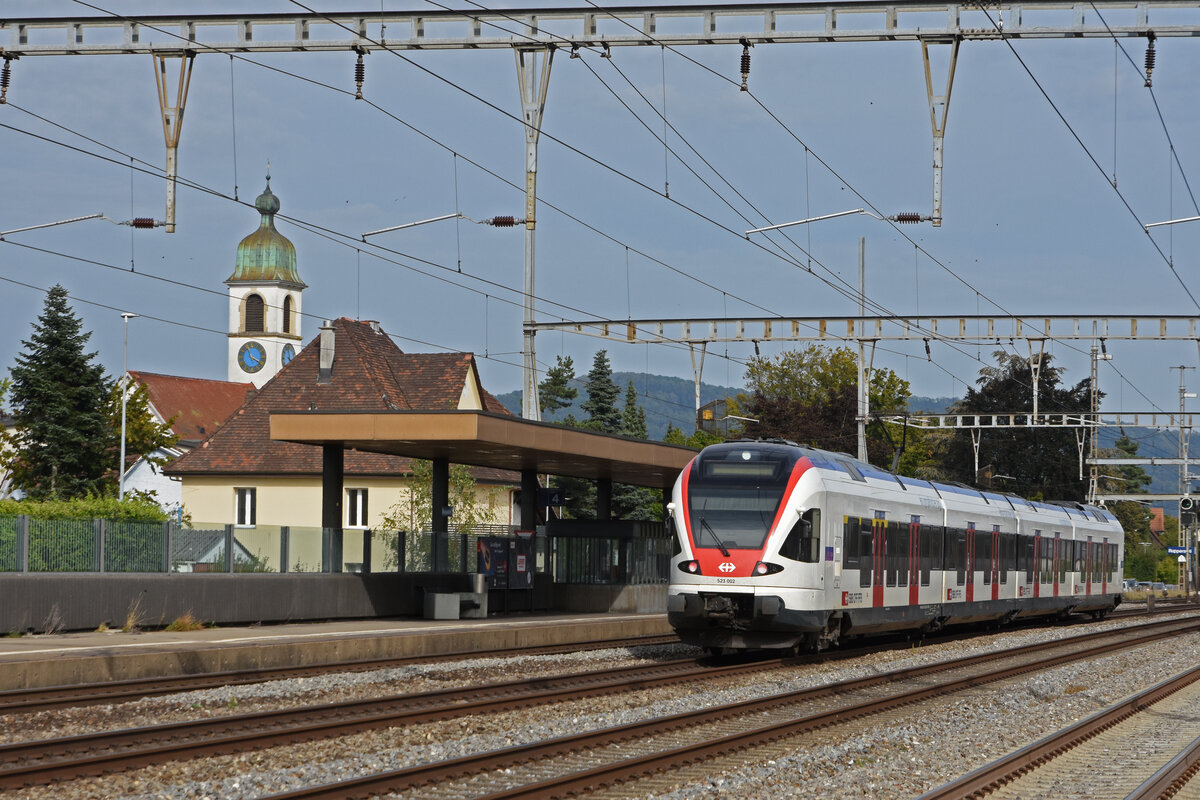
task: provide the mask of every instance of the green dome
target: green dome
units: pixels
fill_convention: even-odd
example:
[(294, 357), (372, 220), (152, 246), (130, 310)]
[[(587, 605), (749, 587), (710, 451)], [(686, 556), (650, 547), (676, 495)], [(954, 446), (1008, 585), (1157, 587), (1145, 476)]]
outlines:
[(256, 199), (256, 207), (262, 215), (259, 228), (241, 241), (237, 249), (236, 266), (234, 272), (226, 282), (253, 282), (278, 281), (305, 287), (298, 275), (296, 267), (296, 255), (294, 245), (274, 227), (274, 216), (280, 209), (279, 199), (272, 193), (269, 183), (270, 177), (268, 173), (266, 190)]

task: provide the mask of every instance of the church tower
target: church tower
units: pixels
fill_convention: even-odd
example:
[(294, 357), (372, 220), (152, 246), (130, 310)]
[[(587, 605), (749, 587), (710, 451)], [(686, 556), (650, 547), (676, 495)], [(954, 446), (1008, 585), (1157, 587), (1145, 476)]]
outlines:
[(262, 216), (259, 228), (241, 241), (237, 249), (235, 271), (225, 282), (229, 290), (228, 380), (232, 382), (249, 382), (259, 389), (291, 360), (302, 345), (301, 328), (301, 293), (306, 287), (297, 274), (295, 248), (289, 240), (276, 230), (273, 217), (280, 209), (279, 199), (271, 192), (269, 171), (266, 188), (254, 203)]

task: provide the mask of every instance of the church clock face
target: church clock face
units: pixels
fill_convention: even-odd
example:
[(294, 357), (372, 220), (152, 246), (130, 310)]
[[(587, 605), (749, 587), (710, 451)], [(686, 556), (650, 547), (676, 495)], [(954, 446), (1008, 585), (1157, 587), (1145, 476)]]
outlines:
[(281, 355), (281, 364), (284, 366), (288, 365), (295, 355), (295, 351), (292, 344), (286, 344), (283, 349)]
[(240, 367), (244, 372), (251, 373), (255, 373), (262, 369), (266, 361), (266, 353), (263, 345), (255, 341), (251, 341), (242, 345), (238, 352), (237, 360)]

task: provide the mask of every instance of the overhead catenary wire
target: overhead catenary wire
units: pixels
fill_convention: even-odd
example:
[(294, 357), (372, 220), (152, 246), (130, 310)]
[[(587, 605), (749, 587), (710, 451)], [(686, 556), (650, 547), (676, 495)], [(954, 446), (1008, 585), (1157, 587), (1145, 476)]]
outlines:
[[(1145, 227), (1140, 217), (1120, 189), (1109, 182), (1103, 167), (1081, 138), (1028, 65), (1013, 45), (1010, 37), (1004, 37), (1003, 41), (1059, 119), (1096, 169), (1104, 176), (1105, 182), (1116, 195), (1122, 204), (1141, 228)], [(1173, 262), (1147, 231), (1147, 237), (1193, 305), (1200, 312), (1200, 303), (1177, 271)], [(981, 7), (981, 11), (995, 28), (999, 30), (988, 9)]]
[[(435, 75), (437, 74), (435, 73), (431, 73), (434, 74), (434, 77), (437, 77), (440, 79), (446, 80)], [(941, 264), (940, 263), (940, 261), (937, 261), (936, 257), (935, 259), (934, 257), (935, 263)], [(585, 154), (581, 154), (585, 157), (587, 157), (587, 155)], [(413, 62), (408, 59), (406, 59), (407, 61), (411, 62)], [(274, 67), (269, 67), (267, 68), (272, 68), (273, 71), (274, 69)], [(943, 269), (946, 269), (946, 266), (945, 268), (943, 264)], [(88, 4), (81, 4), (84, 5), (90, 5)], [(593, 159), (593, 161), (596, 161), (594, 158)], [(318, 82), (313, 82), (316, 83), (320, 83)], [(297, 4), (295, 5), (299, 5), (301, 4)], [(283, 71), (281, 72), (285, 72), (287, 71)], [(637, 182), (635, 178), (635, 182)], [(96, 6), (91, 6), (94, 7)], [(305, 6), (300, 6), (303, 7)], [(399, 54), (394, 54), (397, 55)], [(262, 66), (264, 65), (259, 65)], [(429, 72), (431, 71), (426, 71)], [(486, 102), (488, 101), (483, 101)], [(503, 109), (502, 112), (503, 114)], [(422, 68), (424, 68), (423, 66)], [(499, 108), (498, 110), (500, 110)], [(598, 163), (600, 163), (599, 161)], [(928, 254), (927, 252), (926, 254)], [(494, 106), (493, 107), (494, 109)]]
[[(436, 79), (479, 101), (503, 115), (524, 126), (524, 121), (515, 115), (508, 112), (476, 94), (456, 84), (452, 81), (417, 63), (402, 54), (389, 49), (384, 45), (385, 49), (391, 54)], [(564, 142), (549, 134), (546, 135), (548, 139), (560, 144), (569, 150), (578, 154), (590, 161), (620, 176), (642, 188), (660, 196), (662, 195), (642, 181), (626, 174), (612, 166)], [(737, 232), (706, 215), (675, 200), (668, 200), (670, 202), (733, 235), (739, 235)], [(305, 80), (332, 90), (345, 93), (346, 91), (312, 79), (300, 76), (278, 68), (260, 64), (250, 59), (245, 59), (250, 63), (258, 65), (268, 69)], [(804, 269), (804, 265), (787, 256), (788, 255), (776, 252), (758, 242), (753, 242), (754, 246), (783, 259), (794, 266)], [(817, 276), (819, 280), (825, 283), (840, 293), (849, 298), (853, 299), (857, 297), (857, 293), (849, 288), (844, 290), (824, 278)], [(73, 0), (78, 4), (86, 6), (118, 18), (125, 18), (120, 15), (81, 0)], [(314, 14), (319, 14), (296, 0), (291, 0), (293, 4)], [(887, 312), (888, 310), (874, 301), (869, 299), (870, 304), (882, 311)], [(178, 34), (164, 30), (163, 33), (177, 38), (181, 38)], [(344, 25), (341, 25), (333, 20), (329, 20), (347, 30)], [(836, 277), (840, 277), (830, 271)], [(373, 43), (379, 45), (378, 41)], [(726, 80), (724, 76), (719, 76)], [(936, 259), (932, 259), (939, 264)], [(845, 280), (841, 282), (845, 285)], [(825, 165), (828, 170), (828, 165)]]
[[(349, 91), (318, 80), (241, 56), (230, 55), (257, 67), (293, 78), (340, 94), (353, 95)], [(449, 152), (455, 152), (436, 138), (424, 132), (370, 100), (364, 98), (364, 102), (432, 143), (444, 148)], [(609, 239), (618, 244), (625, 245), (620, 240), (596, 228), (585, 221), (557, 206), (539, 198), (548, 207), (597, 234)], [(692, 276), (686, 272), (636, 248), (631, 248), (635, 252), (689, 280), (693, 280), (715, 291), (722, 291), (718, 288)], [(479, 163), (459, 154), (458, 156), (490, 175), (519, 191), (523, 191), (523, 187), (503, 177)], [(130, 18), (81, 0), (72, 0), (78, 4), (119, 19), (133, 21)], [(173, 31), (146, 25), (147, 28), (171, 37), (182, 40), (182, 36)], [(733, 293), (729, 295), (752, 307), (774, 314), (775, 313)], [(514, 117), (491, 103), (487, 104), (508, 116)], [(202, 43), (190, 42), (189, 46), (206, 47)], [(619, 176), (628, 177), (615, 170)], [(638, 185), (649, 188), (635, 180)], [(385, 47), (387, 43), (376, 43)], [(523, 120), (517, 119), (523, 126)], [(547, 134), (548, 139), (554, 138)]]

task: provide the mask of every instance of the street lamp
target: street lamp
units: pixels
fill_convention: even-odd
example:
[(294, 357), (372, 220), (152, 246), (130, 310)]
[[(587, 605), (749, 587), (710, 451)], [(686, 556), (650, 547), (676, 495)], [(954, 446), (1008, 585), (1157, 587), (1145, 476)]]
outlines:
[(121, 413), (121, 433), (119, 471), (119, 490), (118, 499), (123, 501), (126, 449), (126, 419), (127, 397), (127, 375), (128, 323), (130, 318), (135, 318), (140, 315), (128, 312), (122, 312), (121, 316), (123, 320), (124, 330), (123, 355), (123, 369), (121, 381), (122, 408)]

